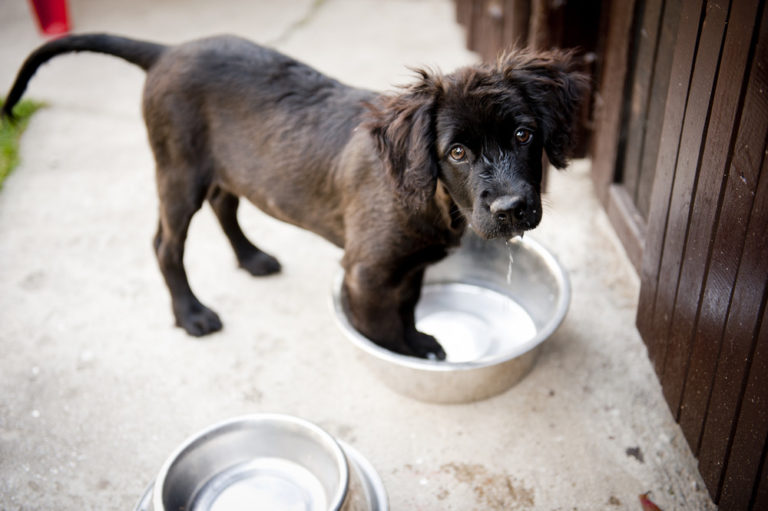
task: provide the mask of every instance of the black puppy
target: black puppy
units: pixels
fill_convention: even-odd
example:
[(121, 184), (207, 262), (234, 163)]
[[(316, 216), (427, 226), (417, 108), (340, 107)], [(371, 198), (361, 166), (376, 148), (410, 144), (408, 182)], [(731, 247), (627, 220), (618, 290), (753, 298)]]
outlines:
[(458, 244), (467, 223), (483, 238), (510, 238), (536, 226), (541, 218), (540, 188), (543, 150), (556, 168), (565, 167), (577, 105), (587, 83), (584, 76), (574, 71), (570, 53), (511, 53), (492, 65), (469, 66), (447, 75), (419, 70), (419, 80), (393, 96), (348, 87), (283, 54), (235, 37), (213, 37), (172, 47), (103, 34), (73, 35), (47, 43), (31, 54), (20, 70), (3, 109), (8, 117), (38, 67), (58, 54), (83, 51), (116, 55), (147, 70), (142, 109), (157, 167), (160, 219), (154, 245), (162, 274), (169, 289), (176, 322), (191, 335), (202, 336), (222, 328), (218, 315), (200, 302), (191, 291), (183, 264), (184, 243), (191, 217), (208, 199), (233, 247), (240, 265), (255, 276), (279, 272), (279, 262), (253, 245), (242, 232), (236, 218), (239, 197), (244, 197), (272, 216), (317, 233), (345, 250), (342, 264), (345, 270), (342, 297), (351, 323), (368, 338), (393, 351), (423, 357), (431, 353), (442, 359), (446, 355), (434, 337), (416, 331), (414, 317), (425, 267), (445, 257), (447, 249)]

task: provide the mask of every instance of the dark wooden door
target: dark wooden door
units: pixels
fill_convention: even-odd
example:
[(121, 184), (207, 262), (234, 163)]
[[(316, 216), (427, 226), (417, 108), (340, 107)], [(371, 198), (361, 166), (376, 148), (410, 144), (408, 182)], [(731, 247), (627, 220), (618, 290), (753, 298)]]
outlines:
[(609, 5), (604, 25), (606, 36), (601, 78), (595, 103), (596, 133), (591, 153), (593, 161), (593, 177), (598, 195), (634, 266), (640, 271), (650, 208), (650, 198), (661, 139), (661, 130), (665, 115), (667, 95), (672, 69), (672, 59), (679, 28), (681, 2), (672, 0), (637, 1), (615, 2)]
[(768, 509), (768, 470), (765, 465), (768, 434), (768, 326), (765, 322), (768, 275), (768, 172), (763, 172), (768, 154), (768, 17), (763, 0), (641, 0), (612, 4), (605, 68), (599, 92), (602, 96), (593, 154), (595, 184), (609, 215), (642, 277), (637, 324), (660, 380), (667, 401), (699, 462), (700, 471), (712, 496), (722, 509)]
[(768, 129), (768, 21), (764, 3), (756, 0), (713, 0), (706, 2), (684, 2), (658, 158), (641, 276), (642, 280), (638, 325), (647, 345), (668, 402), (699, 461), (700, 470), (715, 500), (725, 509), (768, 509), (768, 475), (764, 467), (768, 421), (765, 352), (768, 348), (768, 324), (764, 324), (768, 276), (768, 174), (765, 169)]

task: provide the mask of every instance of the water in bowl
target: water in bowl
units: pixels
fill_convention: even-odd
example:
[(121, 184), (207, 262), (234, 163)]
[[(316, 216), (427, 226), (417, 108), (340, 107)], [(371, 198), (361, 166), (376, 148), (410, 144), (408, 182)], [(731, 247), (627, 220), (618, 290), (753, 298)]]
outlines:
[(190, 507), (191, 511), (232, 511), (260, 509), (278, 509), (288, 511), (327, 511), (327, 502), (325, 492), (321, 483), (317, 477), (304, 467), (294, 462), (279, 458), (261, 457), (233, 467), (218, 474), (205, 483), (196, 494)]
[(416, 312), (416, 327), (421, 331), (435, 336), (446, 352), (446, 360), (450, 362), (475, 362), (509, 352), (514, 352), (516, 347), (535, 337), (537, 329), (529, 313), (510, 297), (494, 290), (466, 283), (434, 283), (425, 285)]

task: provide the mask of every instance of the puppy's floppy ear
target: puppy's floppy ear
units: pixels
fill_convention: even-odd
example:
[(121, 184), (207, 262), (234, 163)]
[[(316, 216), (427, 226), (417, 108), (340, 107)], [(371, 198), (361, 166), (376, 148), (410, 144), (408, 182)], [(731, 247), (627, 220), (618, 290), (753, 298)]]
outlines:
[(400, 94), (380, 97), (376, 104), (369, 104), (369, 116), (364, 126), (370, 130), (387, 172), (404, 202), (415, 209), (423, 208), (435, 192), (439, 167), (436, 152), (436, 136), (434, 124), (434, 113), (437, 99), (441, 90), (439, 79), (422, 70), (417, 70), (421, 79), (415, 84), (408, 87)]
[(555, 50), (544, 52), (520, 52), (504, 55), (499, 60), (499, 66), (506, 80), (521, 91), (534, 108), (544, 139), (544, 148), (552, 164), (559, 169), (567, 167), (567, 159), (574, 142), (574, 127), (579, 108), (589, 89), (589, 81), (586, 75), (576, 70), (577, 63), (573, 52)]

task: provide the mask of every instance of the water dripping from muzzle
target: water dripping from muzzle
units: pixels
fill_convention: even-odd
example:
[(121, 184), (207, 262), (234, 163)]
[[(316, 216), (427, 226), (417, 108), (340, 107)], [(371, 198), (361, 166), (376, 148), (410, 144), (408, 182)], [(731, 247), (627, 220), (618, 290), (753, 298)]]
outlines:
[(507, 283), (511, 285), (514, 259), (513, 254), (513, 245), (521, 241), (524, 235), (524, 232), (520, 232), (519, 234), (509, 238), (505, 242), (508, 248), (509, 252), (509, 263), (506, 278)]

